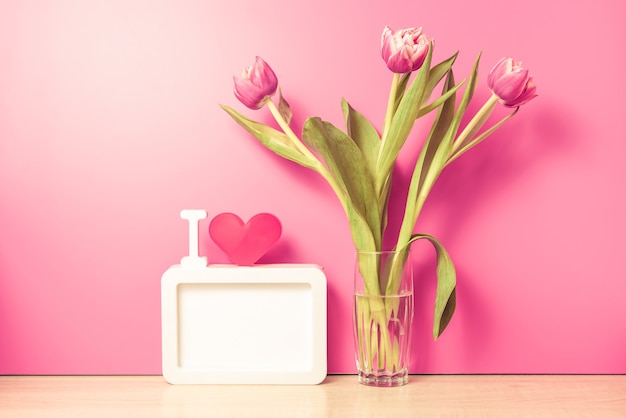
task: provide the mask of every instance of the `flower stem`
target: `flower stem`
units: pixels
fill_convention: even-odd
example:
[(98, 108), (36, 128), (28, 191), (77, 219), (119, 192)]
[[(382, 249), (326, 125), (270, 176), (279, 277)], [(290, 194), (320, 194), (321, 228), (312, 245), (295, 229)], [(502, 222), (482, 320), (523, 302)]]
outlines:
[(470, 143), (480, 128), (482, 127), (493, 111), (498, 101), (498, 97), (494, 94), (493, 94), (470, 121), (457, 138), (453, 144), (450, 154), (452, 156), (461, 148)]
[[(377, 162), (376, 166), (378, 166), (385, 146), (386, 141), (395, 112), (395, 104), (397, 97), (401, 74), (394, 73), (390, 89), (386, 111), (383, 126), (383, 131), (378, 149)], [(376, 172), (375, 174), (376, 180), (376, 187), (380, 199), (386, 203), (386, 199), (388, 199), (389, 183), (388, 184), (389, 178), (378, 178), (380, 173)]]
[(401, 74), (397, 73), (394, 73), (388, 99), (387, 107), (384, 121), (382, 139), (383, 144), (388, 133), (393, 117), (395, 113), (395, 104), (399, 82), (400, 80)]
[(302, 154), (311, 159), (319, 161), (308, 148), (304, 145), (300, 139), (293, 131), (289, 125), (285, 120), (272, 100), (267, 100), (266, 102), (267, 106), (272, 114), (274, 118), (281, 128), (291, 141)]
[[(498, 129), (508, 120), (514, 116), (519, 110), (518, 106), (514, 111), (486, 130), (479, 135), (476, 135), (478, 131), (484, 124), (491, 113), (498, 99), (494, 94), (485, 104), (468, 125), (461, 134), (455, 143), (445, 164), (446, 166), (470, 149), (485, 139)], [(473, 125), (470, 131), (467, 129), (471, 123)], [(471, 131), (470, 135), (466, 133)]]

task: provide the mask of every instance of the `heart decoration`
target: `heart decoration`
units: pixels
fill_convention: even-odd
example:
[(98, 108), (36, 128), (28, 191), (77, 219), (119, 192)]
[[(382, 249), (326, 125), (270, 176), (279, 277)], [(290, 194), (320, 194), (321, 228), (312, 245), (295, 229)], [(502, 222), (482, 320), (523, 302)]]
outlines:
[(263, 256), (278, 240), (282, 231), (281, 223), (276, 216), (268, 213), (261, 213), (254, 215), (245, 225), (240, 217), (232, 213), (221, 213), (213, 218), (209, 226), (209, 235), (216, 244), (229, 258), (234, 263), (241, 266), (250, 266)]

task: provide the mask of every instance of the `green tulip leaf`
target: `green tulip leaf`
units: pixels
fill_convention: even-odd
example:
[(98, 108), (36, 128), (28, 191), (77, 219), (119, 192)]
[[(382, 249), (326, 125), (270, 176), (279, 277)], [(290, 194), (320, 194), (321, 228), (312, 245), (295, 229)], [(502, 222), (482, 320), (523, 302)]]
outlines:
[(292, 112), (290, 108), (289, 104), (283, 97), (281, 89), (279, 87), (278, 91), (279, 95), (279, 100), (278, 109), (279, 113), (285, 121), (286, 124), (289, 125), (291, 121), (292, 117)]
[(478, 76), (478, 68), (481, 56), (481, 54), (479, 54), (476, 59), (465, 90), (457, 109), (455, 116), (452, 121), (448, 132), (447, 133), (450, 142), (456, 137), (458, 130), (465, 112), (472, 99), (477, 84)]
[(380, 137), (375, 127), (361, 114), (349, 105), (348, 101), (342, 100), (342, 107), (347, 133), (355, 142), (361, 151), (372, 176), (374, 175), (380, 144)]
[[(346, 207), (346, 214), (348, 219), (353, 241), (358, 251), (377, 251), (379, 248), (375, 238), (367, 223), (360, 213), (349, 203)], [(358, 260), (358, 267), (363, 279), (365, 288), (368, 294), (376, 295), (380, 294), (378, 271), (378, 267), (375, 261), (375, 257), (366, 257)]]
[(456, 270), (449, 254), (443, 245), (435, 237), (425, 234), (416, 234), (411, 237), (410, 243), (422, 239), (426, 239), (432, 244), (436, 251), (437, 259), (437, 265), (436, 269), (437, 275), (437, 284), (434, 310), (433, 337), (436, 341), (447, 327), (454, 313), (456, 306)]
[[(425, 156), (421, 170), (424, 175), (421, 179), (426, 180), (426, 173), (431, 172), (432, 182), (436, 179), (441, 171), (444, 167), (451, 148), (452, 137), (446, 135), (454, 119), (456, 100), (456, 89), (453, 71), (449, 70), (444, 84), (442, 96), (447, 98), (439, 110), (432, 126), (427, 140), (423, 148)], [(424, 185), (423, 180), (419, 185), (420, 190)], [(450, 91), (454, 94), (449, 95)]]
[[(405, 214), (402, 223), (397, 244), (400, 248), (407, 244), (411, 236), (415, 224), (431, 188), (445, 166), (448, 155), (449, 145), (441, 146), (442, 142), (454, 117), (454, 112), (456, 96), (452, 93), (439, 109), (435, 120), (420, 153), (413, 172), (407, 196)], [(444, 84), (444, 94), (451, 89), (455, 92), (453, 71), (450, 70)]]
[(425, 97), (429, 97), (436, 86), (439, 83), (452, 67), (459, 53), (457, 52), (451, 56), (451, 57), (432, 67), (429, 73), (428, 81), (425, 88)]
[(456, 94), (456, 93), (463, 84), (463, 81), (441, 94), (442, 95), (427, 105), (421, 108), (418, 115), (418, 118), (423, 116), (428, 113), (438, 108), (444, 104), (452, 96)]
[(267, 148), (282, 157), (297, 163), (305, 167), (318, 171), (319, 166), (319, 162), (312, 159), (302, 154), (291, 141), (288, 136), (281, 132), (268, 126), (250, 119), (244, 116), (228, 106), (220, 105), (236, 122), (256, 138)]
[(372, 176), (367, 166), (362, 152), (352, 139), (342, 131), (331, 124), (316, 117), (307, 119), (304, 124), (302, 137), (305, 143), (314, 150), (323, 159), (332, 175), (344, 186), (347, 199), (354, 205), (354, 209), (361, 214), (366, 221), (378, 247), (381, 242), (380, 217), (377, 197), (375, 193)]

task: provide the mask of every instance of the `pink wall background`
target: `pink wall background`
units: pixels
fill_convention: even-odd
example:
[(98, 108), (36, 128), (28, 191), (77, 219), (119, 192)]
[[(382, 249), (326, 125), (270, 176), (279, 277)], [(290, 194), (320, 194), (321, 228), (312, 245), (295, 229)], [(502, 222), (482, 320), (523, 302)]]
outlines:
[[(329, 373), (354, 373), (350, 304), (353, 248), (344, 215), (332, 192), (315, 174), (278, 158), (259, 146), (218, 107), (218, 101), (250, 114), (232, 95), (232, 78), (260, 54), (273, 66), (299, 123), (314, 114), (341, 124), (340, 99), (344, 97), (380, 127), (390, 79), (378, 51), (382, 27), (422, 26), (436, 41), (435, 58), (438, 62), (460, 49), (455, 75), (464, 78), (480, 49), (483, 53), (477, 107), (487, 96), (485, 74), (499, 58), (510, 54), (531, 69), (540, 96), (487, 142), (449, 167), (433, 191), (417, 230), (440, 237), (450, 251), (458, 269), (458, 309), (448, 330), (437, 343), (430, 338), (434, 287), (433, 252), (427, 245), (416, 245), (417, 310), (412, 371), (420, 373), (626, 373), (626, 274), (624, 269), (626, 225), (624, 117), (626, 90), (623, 80), (626, 5), (618, 0), (583, 2), (528, 0), (522, 4), (484, 0), (439, 2), (392, 0), (374, 5), (355, 0), (284, 1), (155, 1), (5, 0), (0, 3), (0, 374), (157, 374), (161, 372), (160, 276), (186, 253), (186, 224), (177, 217), (182, 208), (205, 208), (211, 216), (230, 210), (245, 218), (268, 210), (283, 221), (284, 237), (261, 262), (319, 263), (328, 276)], [(227, 261), (207, 235), (208, 220), (203, 223), (200, 250), (212, 262)], [(416, 132), (402, 157), (398, 177), (405, 179), (421, 138)], [(264, 110), (251, 116), (266, 118)]]

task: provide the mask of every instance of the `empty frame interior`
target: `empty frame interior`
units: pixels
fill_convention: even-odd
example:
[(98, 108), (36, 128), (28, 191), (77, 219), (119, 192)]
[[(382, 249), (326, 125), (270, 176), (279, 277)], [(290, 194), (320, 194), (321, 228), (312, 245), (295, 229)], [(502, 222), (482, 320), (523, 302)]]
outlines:
[(311, 285), (305, 283), (184, 283), (178, 286), (178, 315), (179, 343), (178, 360), (180, 368), (203, 369), (255, 370), (275, 371), (286, 370), (309, 370), (312, 364), (312, 344), (313, 330)]

